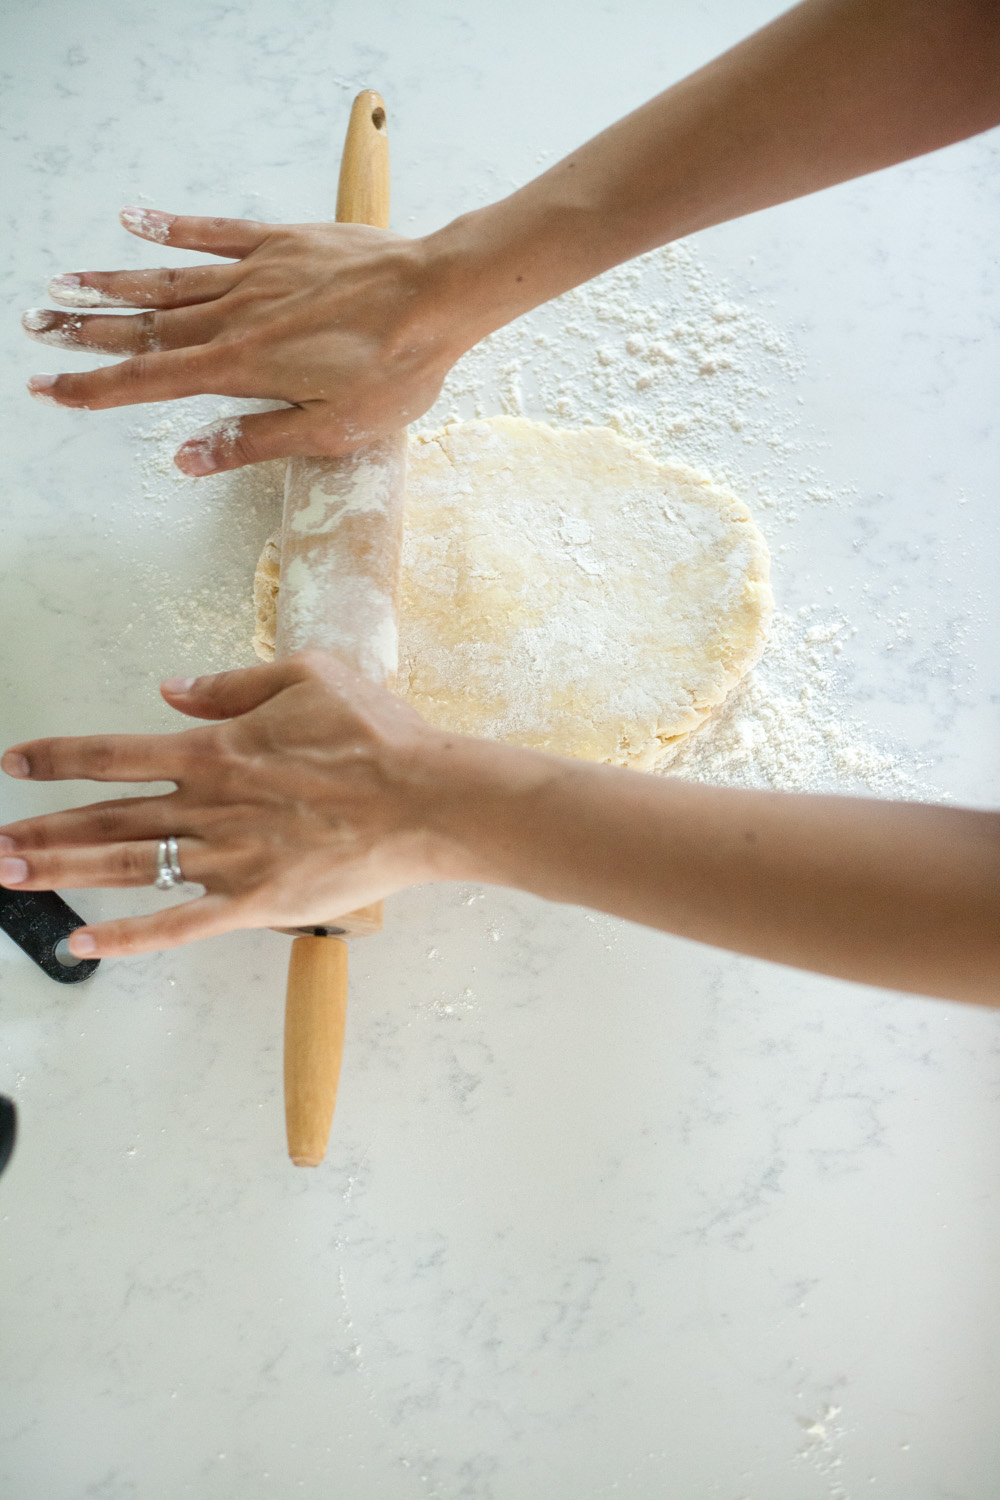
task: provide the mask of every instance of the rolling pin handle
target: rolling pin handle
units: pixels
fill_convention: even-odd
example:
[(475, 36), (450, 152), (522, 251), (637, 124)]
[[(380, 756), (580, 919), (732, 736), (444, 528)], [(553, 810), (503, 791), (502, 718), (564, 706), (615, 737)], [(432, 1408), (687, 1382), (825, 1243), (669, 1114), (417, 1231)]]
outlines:
[(343, 1053), (347, 1002), (348, 972), (348, 945), (337, 937), (305, 936), (293, 940), (286, 996), (284, 1070), (286, 1130), (290, 1158), (296, 1166), (318, 1166), (324, 1159), (332, 1122)]
[(341, 162), (336, 209), (336, 222), (365, 224), (380, 228), (388, 228), (390, 196), (389, 154), (385, 104), (380, 94), (373, 90), (365, 90), (358, 94), (353, 103)]

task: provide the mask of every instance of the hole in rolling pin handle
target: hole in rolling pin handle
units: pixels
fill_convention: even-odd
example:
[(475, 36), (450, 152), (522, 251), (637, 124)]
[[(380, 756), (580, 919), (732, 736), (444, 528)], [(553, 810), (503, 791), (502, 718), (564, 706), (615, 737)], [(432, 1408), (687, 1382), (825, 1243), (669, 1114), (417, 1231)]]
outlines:
[(372, 122), (375, 128), (380, 131), (384, 129), (386, 124), (386, 115), (384, 109), (380, 107), (376, 107), (373, 111), (371, 117)]

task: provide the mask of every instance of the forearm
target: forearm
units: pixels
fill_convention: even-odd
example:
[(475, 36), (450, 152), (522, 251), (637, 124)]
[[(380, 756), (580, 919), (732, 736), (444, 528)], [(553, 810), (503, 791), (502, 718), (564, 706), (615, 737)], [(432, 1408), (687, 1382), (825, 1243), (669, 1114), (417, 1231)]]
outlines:
[(330, 655), (306, 652), (274, 664), (163, 684), (166, 700), (190, 717), (218, 722), (174, 735), (55, 738), (12, 746), (1, 758), (6, 774), (39, 782), (83, 779), (176, 784), (171, 794), (125, 798), (23, 820), (0, 828), (0, 883), (26, 890), (149, 885), (156, 870), (158, 841), (174, 836), (186, 879), (205, 887), (204, 897), (150, 915), (105, 922), (73, 936), (79, 956), (111, 956), (170, 946), (244, 926), (312, 926), (407, 886), (438, 880), (468, 879), (519, 888), (552, 900), (584, 905), (723, 948), (859, 981), (985, 1004), (1000, 1004), (1000, 815), (930, 806), (723, 789), (551, 756), (501, 743), (455, 736), (430, 728), (399, 699), (356, 676)]
[(509, 198), (464, 217), (430, 239), (464, 315), (463, 337), (470, 343), (522, 312), (650, 248), (702, 229), (942, 147), (1000, 122), (1000, 7), (988, 0), (809, 0), (620, 121)]
[(593, 908), (729, 950), (866, 983), (986, 1004), (1000, 1004), (1000, 815), (932, 806), (708, 787), (606, 767), (568, 762), (481, 742), (454, 740), (438, 753), (440, 785), (449, 789), (438, 804), (437, 819), (453, 853), (451, 873)]

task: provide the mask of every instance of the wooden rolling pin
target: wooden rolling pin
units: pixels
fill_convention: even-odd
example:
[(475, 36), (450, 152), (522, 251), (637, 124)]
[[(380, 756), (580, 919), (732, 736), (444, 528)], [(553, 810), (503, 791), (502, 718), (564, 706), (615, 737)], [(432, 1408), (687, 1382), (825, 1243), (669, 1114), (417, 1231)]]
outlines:
[[(276, 657), (309, 647), (330, 650), (369, 680), (392, 687), (397, 667), (397, 614), (407, 438), (405, 429), (342, 458), (293, 458), (286, 469)], [(289, 1155), (296, 1166), (318, 1166), (325, 1154), (336, 1099), (343, 1049), (347, 996), (347, 946), (342, 937), (376, 932), (382, 927), (382, 902), (299, 932), (293, 941), (286, 1002), (284, 1072), (286, 1125)], [(385, 106), (380, 94), (367, 89), (354, 99), (341, 163), (336, 220), (387, 228), (389, 215), (389, 161)]]

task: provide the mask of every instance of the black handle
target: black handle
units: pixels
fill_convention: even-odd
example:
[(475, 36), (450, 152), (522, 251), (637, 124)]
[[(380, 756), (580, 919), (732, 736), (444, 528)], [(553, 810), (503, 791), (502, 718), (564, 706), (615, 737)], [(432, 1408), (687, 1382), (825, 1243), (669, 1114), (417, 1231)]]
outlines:
[(13, 1102), (5, 1096), (0, 1096), (0, 1173), (4, 1171), (13, 1149), (16, 1136), (16, 1111)]
[(75, 983), (87, 979), (98, 967), (100, 959), (78, 959), (68, 951), (66, 940), (71, 933), (86, 923), (56, 892), (24, 892), (0, 888), (0, 926), (50, 978), (62, 983)]

